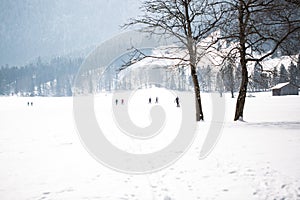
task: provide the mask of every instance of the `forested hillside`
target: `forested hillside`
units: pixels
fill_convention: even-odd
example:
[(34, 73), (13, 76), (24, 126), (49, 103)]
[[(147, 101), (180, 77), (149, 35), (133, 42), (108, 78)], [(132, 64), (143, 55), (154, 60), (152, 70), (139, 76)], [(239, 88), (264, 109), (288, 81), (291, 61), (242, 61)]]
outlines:
[(72, 89), (72, 83), (77, 72), (82, 62), (81, 58), (74, 59), (59, 57), (57, 57), (48, 62), (44, 62), (39, 58), (35, 63), (31, 63), (25, 66), (2, 66), (0, 70), (0, 95), (34, 96), (71, 96), (72, 94), (71, 87)]

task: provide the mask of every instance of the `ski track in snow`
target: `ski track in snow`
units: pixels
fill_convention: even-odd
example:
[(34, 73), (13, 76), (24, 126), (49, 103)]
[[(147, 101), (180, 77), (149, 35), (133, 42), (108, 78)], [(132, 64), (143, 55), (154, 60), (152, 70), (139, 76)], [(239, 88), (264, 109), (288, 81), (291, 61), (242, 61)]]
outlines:
[[(0, 97), (0, 199), (18, 200), (23, 199), (30, 200), (55, 199), (130, 200), (142, 200), (221, 199), (273, 199), (279, 200), (300, 199), (300, 103), (300, 96), (271, 97), (270, 92), (255, 94), (256, 98), (247, 98), (244, 113), (244, 122), (232, 122), (236, 99), (231, 99), (226, 93), (226, 115), (221, 136), (215, 148), (206, 159), (199, 159), (202, 143), (210, 123), (221, 123), (211, 121), (210, 94), (202, 93), (204, 112), (207, 121), (198, 123), (198, 134), (193, 144), (186, 154), (173, 165), (156, 173), (141, 175), (130, 175), (116, 172), (103, 166), (92, 158), (82, 145), (76, 131), (72, 113), (72, 98), (30, 98)], [(95, 97), (110, 103), (111, 99), (109, 94)], [(143, 96), (139, 98), (144, 100), (147, 105), (148, 96)], [(161, 104), (164, 104), (164, 95), (160, 94)], [(34, 102), (34, 106), (27, 106), (27, 101)], [(122, 142), (115, 140), (112, 135), (112, 140), (118, 144)], [(137, 115), (142, 114), (137, 110)]]

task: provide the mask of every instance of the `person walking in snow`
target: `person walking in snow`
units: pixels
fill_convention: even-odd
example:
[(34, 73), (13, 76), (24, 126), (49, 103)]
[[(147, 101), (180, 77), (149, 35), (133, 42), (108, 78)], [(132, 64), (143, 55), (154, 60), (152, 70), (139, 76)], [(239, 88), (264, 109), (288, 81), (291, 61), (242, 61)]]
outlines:
[(158, 103), (158, 97), (156, 97), (155, 103)]
[(180, 107), (179, 101), (179, 97), (177, 96), (175, 100), (175, 101), (177, 105), (177, 107)]
[(149, 104), (151, 104), (151, 96), (149, 99)]
[(123, 106), (124, 102), (124, 99), (121, 99), (121, 103)]
[(116, 106), (118, 103), (118, 99), (116, 99), (115, 102)]

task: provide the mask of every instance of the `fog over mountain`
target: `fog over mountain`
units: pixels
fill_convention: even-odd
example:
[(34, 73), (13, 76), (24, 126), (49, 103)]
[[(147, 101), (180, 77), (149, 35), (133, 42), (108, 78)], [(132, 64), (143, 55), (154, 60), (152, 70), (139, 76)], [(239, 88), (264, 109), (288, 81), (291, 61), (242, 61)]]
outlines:
[(120, 32), (120, 26), (130, 18), (138, 15), (139, 1), (133, 0), (8, 0), (0, 0), (0, 65), (23, 65), (39, 56), (44, 57), (50, 57), (68, 54), (74, 52), (78, 52), (96, 45)]

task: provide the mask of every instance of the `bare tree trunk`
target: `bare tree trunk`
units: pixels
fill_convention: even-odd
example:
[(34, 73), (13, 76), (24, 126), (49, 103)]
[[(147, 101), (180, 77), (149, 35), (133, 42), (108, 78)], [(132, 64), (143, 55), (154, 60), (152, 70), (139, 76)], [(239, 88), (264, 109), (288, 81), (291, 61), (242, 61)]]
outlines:
[(196, 67), (196, 56), (197, 52), (196, 47), (195, 45), (194, 49), (190, 38), (188, 38), (188, 47), (190, 58), (190, 62), (191, 74), (193, 82), (195, 95), (195, 99), (196, 115), (196, 121), (199, 121), (204, 120), (204, 116), (203, 114), (201, 101), (200, 88), (197, 74)]
[(230, 77), (230, 84), (231, 98), (234, 98), (234, 80), (233, 71), (233, 67), (231, 68)]
[(249, 17), (249, 15), (245, 14), (245, 10), (244, 5), (242, 0), (240, 0), (239, 3), (239, 14), (238, 18), (239, 22), (239, 38), (240, 46), (239, 50), (240, 54), (240, 62), (242, 70), (242, 79), (238, 97), (237, 100), (234, 121), (236, 121), (240, 119), (243, 119), (243, 114), (246, 97), (248, 81), (247, 61), (246, 60), (246, 37), (245, 32), (247, 21)]
[(184, 0), (185, 13), (186, 23), (186, 28), (187, 44), (188, 52), (189, 50), (190, 59), (191, 75), (193, 80), (195, 96), (196, 116), (196, 121), (204, 120), (201, 101), (200, 90), (198, 79), (196, 71), (196, 63), (197, 51), (197, 47), (194, 43), (193, 34), (191, 24), (192, 26), (189, 12), (189, 6), (190, 0)]
[(191, 69), (191, 73), (194, 86), (195, 98), (196, 114), (196, 121), (204, 120), (204, 116), (203, 114), (201, 101), (200, 90), (199, 83), (196, 71), (196, 69), (195, 65), (191, 64), (190, 65)]
[[(248, 74), (247, 70), (246, 65), (244, 66), (242, 66), (242, 80), (238, 97), (237, 99), (236, 108), (234, 120), (236, 121), (240, 119), (243, 119), (243, 113), (245, 102), (247, 90), (248, 80)], [(245, 67), (246, 69), (244, 69)]]

